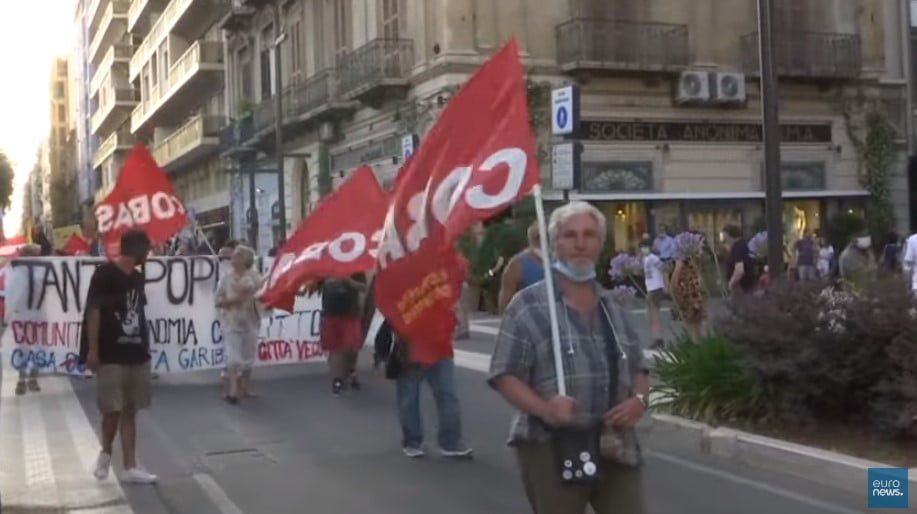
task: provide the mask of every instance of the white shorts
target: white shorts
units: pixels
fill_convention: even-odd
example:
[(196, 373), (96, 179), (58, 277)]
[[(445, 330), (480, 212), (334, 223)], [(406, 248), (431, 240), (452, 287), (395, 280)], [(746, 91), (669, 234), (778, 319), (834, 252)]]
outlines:
[(244, 369), (249, 369), (253, 367), (256, 356), (258, 336), (258, 332), (236, 331), (224, 331), (223, 338), (227, 361), (227, 366), (239, 366)]

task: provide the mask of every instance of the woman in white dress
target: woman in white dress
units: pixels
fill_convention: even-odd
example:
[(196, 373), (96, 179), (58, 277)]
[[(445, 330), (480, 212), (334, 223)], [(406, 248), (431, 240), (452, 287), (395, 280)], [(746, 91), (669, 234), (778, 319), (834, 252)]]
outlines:
[(251, 372), (256, 356), (258, 335), (261, 319), (261, 312), (256, 295), (262, 284), (262, 277), (253, 269), (254, 259), (253, 249), (240, 245), (233, 252), (231, 259), (232, 271), (221, 278), (217, 287), (215, 302), (219, 312), (219, 317), (226, 355), (229, 387), (225, 400), (231, 404), (237, 404), (241, 396), (252, 396), (251, 388)]
[(835, 250), (832, 245), (828, 243), (823, 236), (818, 238), (818, 252), (817, 269), (819, 277), (824, 278), (828, 278), (831, 272), (833, 259), (835, 254)]

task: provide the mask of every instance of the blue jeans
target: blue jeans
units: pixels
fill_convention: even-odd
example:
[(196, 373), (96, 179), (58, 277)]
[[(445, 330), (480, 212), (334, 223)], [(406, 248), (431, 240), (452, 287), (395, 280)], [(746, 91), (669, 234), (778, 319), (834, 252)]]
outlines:
[(455, 390), (455, 367), (452, 359), (444, 359), (428, 367), (407, 366), (397, 380), (397, 395), (399, 418), (402, 430), (402, 448), (420, 448), (423, 441), (423, 434), (419, 403), (421, 386), (424, 381), (428, 382), (432, 390), (438, 413), (438, 442), (441, 449), (449, 451), (457, 451), (465, 449), (461, 433), (461, 416), (460, 407)]

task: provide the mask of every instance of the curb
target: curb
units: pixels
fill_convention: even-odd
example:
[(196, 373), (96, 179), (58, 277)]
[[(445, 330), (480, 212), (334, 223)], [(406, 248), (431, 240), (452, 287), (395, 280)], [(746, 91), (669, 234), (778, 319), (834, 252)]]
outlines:
[[(830, 487), (843, 489), (857, 494), (862, 493), (867, 483), (867, 469), (872, 468), (888, 468), (894, 466), (842, 454), (723, 427), (714, 427), (698, 422), (666, 414), (652, 414), (653, 421), (678, 430), (695, 441), (700, 452), (740, 463), (798, 477)], [(910, 486), (917, 487), (917, 468), (911, 468), (908, 473)]]

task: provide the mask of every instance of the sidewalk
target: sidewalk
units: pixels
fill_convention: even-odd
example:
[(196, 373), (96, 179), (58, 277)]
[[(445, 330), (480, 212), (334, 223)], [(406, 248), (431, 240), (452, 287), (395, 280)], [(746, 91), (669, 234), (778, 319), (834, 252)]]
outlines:
[(16, 379), (15, 374), (7, 370), (0, 379), (0, 476), (0, 496), (3, 514), (30, 513), (64, 513), (133, 514), (122, 489), (112, 473), (106, 481), (97, 481), (91, 474), (99, 448), (96, 436), (76, 398), (68, 378), (54, 376), (42, 377), (40, 383), (43, 391), (18, 397), (14, 393)]

